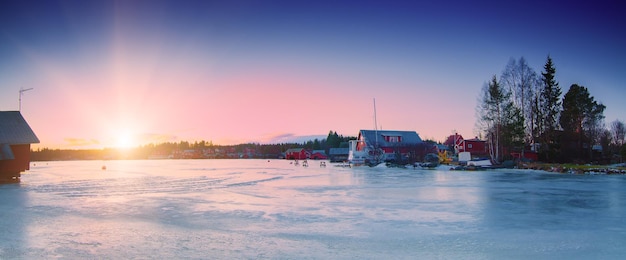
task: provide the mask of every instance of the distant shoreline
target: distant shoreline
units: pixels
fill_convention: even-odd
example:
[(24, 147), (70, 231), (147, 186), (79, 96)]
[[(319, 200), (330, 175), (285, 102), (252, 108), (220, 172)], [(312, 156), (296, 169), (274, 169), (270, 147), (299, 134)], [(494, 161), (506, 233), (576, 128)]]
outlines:
[(566, 164), (544, 163), (540, 163), (534, 162), (532, 163), (521, 163), (518, 165), (518, 169), (539, 170), (549, 172), (559, 173), (574, 174), (587, 174), (591, 175), (600, 174), (626, 174), (626, 163), (617, 164), (613, 165), (588, 165)]

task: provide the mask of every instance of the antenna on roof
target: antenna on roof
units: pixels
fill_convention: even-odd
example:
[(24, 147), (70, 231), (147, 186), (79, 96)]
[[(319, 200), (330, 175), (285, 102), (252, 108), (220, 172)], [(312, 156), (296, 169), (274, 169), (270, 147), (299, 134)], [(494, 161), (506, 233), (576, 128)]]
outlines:
[(20, 88), (19, 93), (19, 111), (21, 111), (21, 103), (22, 97), (24, 92), (31, 90), (33, 90), (33, 88), (30, 88), (26, 89)]

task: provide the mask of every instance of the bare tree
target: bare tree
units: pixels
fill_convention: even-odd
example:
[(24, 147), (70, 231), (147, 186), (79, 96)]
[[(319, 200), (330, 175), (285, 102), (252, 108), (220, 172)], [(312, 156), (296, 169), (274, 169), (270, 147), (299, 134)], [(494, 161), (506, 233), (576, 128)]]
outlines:
[(524, 119), (525, 135), (524, 142), (527, 144), (532, 142), (535, 136), (534, 132), (536, 128), (534, 118), (537, 111), (537, 103), (540, 92), (539, 86), (541, 81), (538, 78), (537, 74), (528, 64), (524, 57), (522, 57), (517, 61), (513, 58), (510, 59), (502, 75), (501, 80), (505, 88), (509, 90), (512, 96), (515, 106), (521, 110)]
[(603, 112), (605, 109), (607, 107), (600, 103), (596, 103), (594, 100), (594, 105), (592, 108), (591, 112), (583, 123), (584, 126), (590, 142), (588, 146), (590, 159), (592, 158), (592, 149), (593, 145), (599, 144), (602, 132), (606, 129), (606, 125), (605, 125)]
[(606, 129), (602, 129), (599, 138), (599, 143), (602, 147), (602, 152), (603, 156), (609, 155), (609, 157), (612, 153), (612, 151), (611, 147), (613, 139), (611, 131), (605, 128)]
[(619, 120), (616, 120), (611, 123), (610, 128), (611, 126), (612, 139), (614, 143), (616, 146), (621, 147), (624, 143), (624, 141), (626, 137), (626, 128), (624, 124), (624, 123)]
[(485, 135), (488, 141), (489, 150), (492, 160), (497, 163), (504, 159), (504, 150), (511, 151), (518, 148), (523, 142), (524, 133), (523, 128), (523, 119), (520, 110), (512, 103), (510, 92), (503, 88), (497, 80), (495, 74), (491, 81), (483, 86), (482, 97), (477, 106), (478, 118), (477, 125)]
[(624, 152), (622, 152), (626, 150), (625, 142), (626, 134), (626, 128), (623, 122), (619, 120), (616, 120), (611, 123), (610, 128), (610, 132), (612, 136), (612, 141), (615, 147), (615, 151), (619, 154), (620, 162), (623, 162), (624, 156)]
[(485, 132), (488, 142), (490, 155), (493, 161), (499, 161), (501, 157), (500, 150), (501, 150), (500, 137), (503, 115), (504, 102), (509, 98), (510, 94), (503, 89), (498, 81), (496, 76), (494, 75), (489, 83), (484, 85), (482, 91), (482, 96), (477, 105), (478, 120), (477, 124), (481, 131)]

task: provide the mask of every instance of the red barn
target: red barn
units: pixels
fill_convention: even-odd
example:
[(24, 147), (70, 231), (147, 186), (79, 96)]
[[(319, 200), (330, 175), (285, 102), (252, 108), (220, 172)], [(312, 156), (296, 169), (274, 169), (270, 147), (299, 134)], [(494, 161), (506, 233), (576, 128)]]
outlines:
[(39, 139), (36, 136), (19, 111), (0, 111), (0, 182), (18, 182), (22, 171), (29, 170), (30, 162), (30, 144), (35, 143), (39, 143)]
[(288, 149), (285, 153), (285, 159), (290, 159), (295, 160), (293, 159), (301, 160), (308, 159), (310, 156), (309, 152), (307, 151), (303, 148), (291, 148), (293, 149)]

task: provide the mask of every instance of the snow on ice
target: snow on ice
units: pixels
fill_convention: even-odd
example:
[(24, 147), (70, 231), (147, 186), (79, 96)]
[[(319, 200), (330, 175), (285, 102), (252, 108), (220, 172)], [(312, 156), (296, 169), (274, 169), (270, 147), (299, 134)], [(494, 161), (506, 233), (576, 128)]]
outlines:
[(315, 162), (309, 167), (295, 166), (284, 160), (148, 160), (144, 161), (91, 161), (37, 162), (22, 176), (22, 183), (0, 185), (0, 258), (103, 258), (114, 259), (137, 258), (235, 258), (392, 259), (437, 258), (618, 258), (626, 254), (626, 188), (626, 175), (570, 175), (529, 171), (505, 170), (471, 172), (388, 168), (382, 167), (370, 168), (316, 167)]

